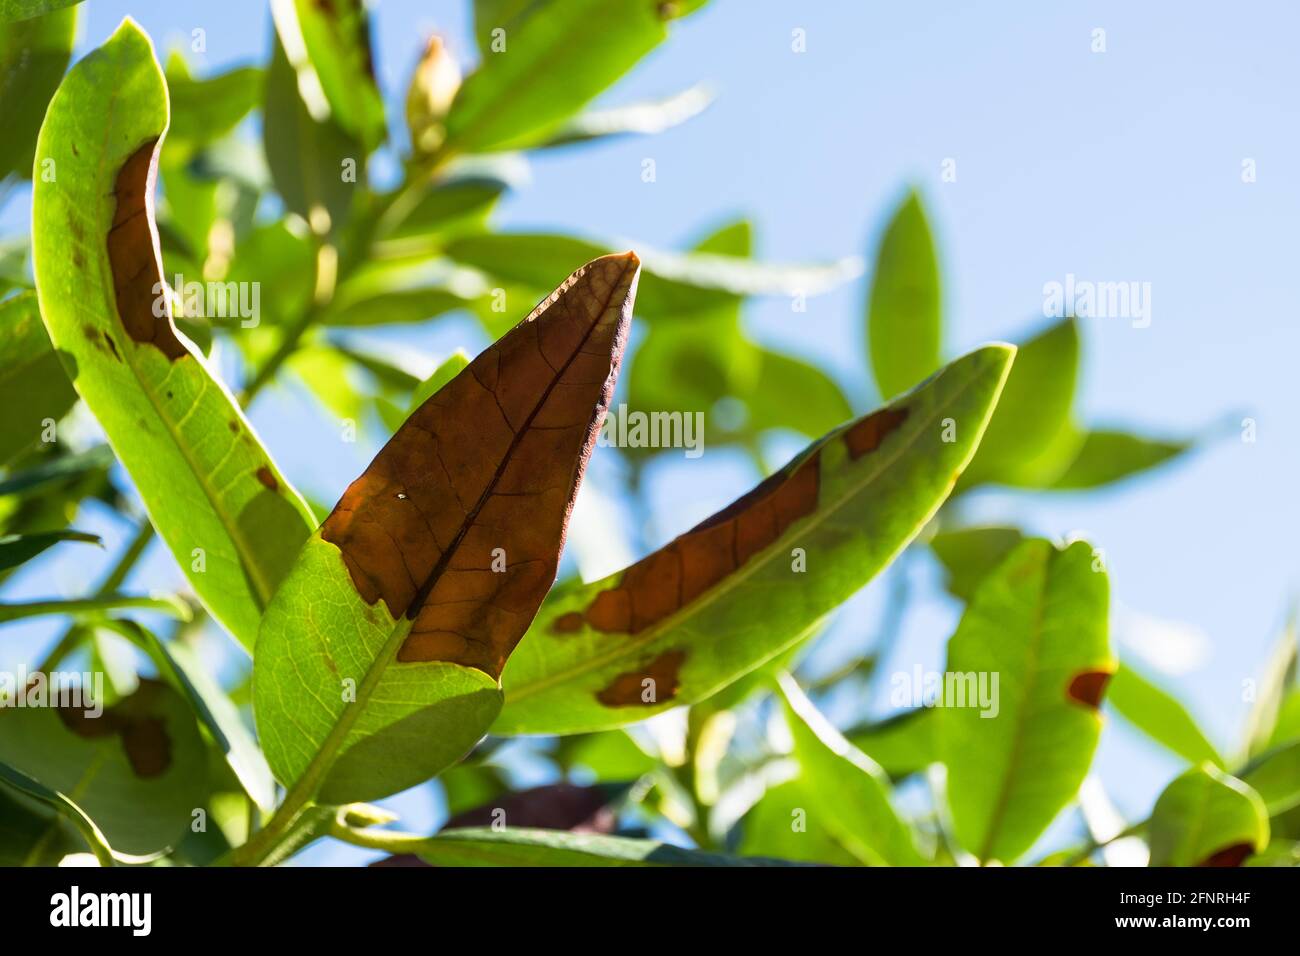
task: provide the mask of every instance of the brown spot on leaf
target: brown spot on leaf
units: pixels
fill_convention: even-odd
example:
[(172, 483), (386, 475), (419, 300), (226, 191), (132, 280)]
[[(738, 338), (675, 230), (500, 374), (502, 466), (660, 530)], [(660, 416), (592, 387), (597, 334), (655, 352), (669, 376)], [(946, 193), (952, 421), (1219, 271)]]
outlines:
[(1088, 671), (1079, 673), (1073, 677), (1067, 690), (1068, 697), (1093, 709), (1098, 709), (1108, 683), (1113, 676), (1113, 672), (1105, 671)]
[(870, 415), (850, 428), (844, 435), (844, 440), (847, 446), (851, 461), (877, 449), (886, 436), (901, 426), (908, 416), (908, 410), (904, 408), (884, 408)]
[(576, 612), (569, 612), (557, 618), (552, 625), (552, 631), (558, 633), (571, 633), (579, 630), (582, 626), (584, 618), (583, 613), (574, 611)]
[[(597, 693), (597, 699), (607, 707), (632, 706), (654, 706), (674, 698), (678, 690), (678, 674), (686, 655), (683, 650), (671, 650), (661, 654), (642, 669), (619, 674), (606, 688)], [(651, 687), (644, 682), (653, 679), (653, 696), (647, 701)]]
[(240, 431), (240, 426), (238, 421), (234, 420), (230, 420), (228, 423), (228, 427), (232, 434), (238, 434)]
[(273, 492), (278, 491), (279, 486), (276, 478), (268, 466), (262, 466), (257, 469), (256, 474), (257, 480), (265, 487)]
[[(574, 497), (606, 411), (624, 347), (640, 262), (629, 253), (595, 260), (573, 274), (529, 316), (417, 409), (346, 492), (321, 528), (322, 538), (338, 546), (356, 589), (368, 604), (383, 600), (394, 617), (406, 616), (413, 625), (397, 656), (400, 662), (443, 660), (475, 667), (496, 678), (553, 583)], [(494, 550), (504, 549), (507, 571), (493, 572)]]
[(171, 765), (171, 742), (162, 721), (157, 718), (144, 718), (127, 722), (121, 730), (122, 741), (129, 761), (135, 773), (142, 778), (149, 778), (161, 775)]
[(584, 614), (589, 626), (606, 633), (638, 633), (689, 603), (733, 573), (749, 559), (776, 541), (794, 522), (812, 513), (818, 502), (820, 476), (819, 455), (815, 453), (774, 473), (744, 496), (625, 571), (618, 585), (598, 594)]
[(1253, 852), (1253, 847), (1248, 843), (1240, 843), (1228, 847), (1216, 852), (1197, 865), (1201, 867), (1240, 867)]
[(118, 736), (134, 773), (141, 778), (159, 777), (172, 765), (171, 739), (162, 720), (151, 713), (153, 703), (165, 685), (147, 678), (142, 679), (135, 693), (111, 707), (106, 707), (98, 717), (89, 716), (82, 707), (58, 707), (56, 711), (61, 721), (72, 733), (87, 739), (97, 739), (113, 735)]
[[(166, 297), (161, 258), (154, 221), (154, 193), (157, 171), (157, 138), (144, 144), (129, 157), (118, 172), (114, 190), (116, 202), (113, 220), (107, 235), (107, 249), (112, 273), (117, 312), (124, 328), (132, 340), (157, 347), (169, 360), (175, 360), (189, 353), (178, 338), (171, 321), (170, 300)], [(163, 315), (155, 316), (155, 303), (160, 301), (164, 308)]]

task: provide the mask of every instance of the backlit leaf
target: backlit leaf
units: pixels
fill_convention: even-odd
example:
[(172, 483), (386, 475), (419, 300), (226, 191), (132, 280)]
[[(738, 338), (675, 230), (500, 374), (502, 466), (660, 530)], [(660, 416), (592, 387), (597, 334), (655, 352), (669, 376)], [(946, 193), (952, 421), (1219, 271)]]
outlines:
[(369, 14), (364, 0), (271, 0), (271, 10), (279, 40), (296, 75), (300, 94), (313, 118), (319, 122), (330, 119), (354, 139), (364, 144), (366, 151), (372, 150), (385, 138), (386, 130), (383, 101), (376, 81), (371, 44)]
[(163, 288), (152, 212), (154, 163), (168, 117), (166, 90), (147, 35), (128, 19), (107, 43), (76, 64), (52, 99), (39, 142), (38, 157), (56, 161), (58, 179), (35, 183), (33, 233), (36, 276), (42, 316), (71, 378), (134, 480), (152, 520), (201, 599), (235, 636), (251, 648), (262, 610), (314, 525), (306, 504), (281, 476), (233, 399), (189, 341), (176, 331)]
[(23, 21), (65, 8), (75, 6), (81, 0), (0, 0), (0, 23)]
[(960, 489), (983, 483), (1040, 485), (1053, 479), (1069, 464), (1082, 438), (1071, 425), (1070, 417), (1078, 373), (1079, 338), (1076, 320), (1070, 317), (1046, 328), (1020, 346), (1015, 367), (1010, 375), (1002, 398), (978, 452), (959, 485)]
[[(507, 703), (493, 730), (498, 733), (578, 733), (632, 723), (670, 707), (700, 701), (799, 641), (819, 619), (863, 586), (905, 546), (941, 504), (971, 454), (994, 404), (1014, 352), (1004, 346), (989, 346), (964, 357), (892, 405), (832, 431), (750, 493), (653, 554), (602, 581), (557, 589), (550, 597), (502, 676)], [(941, 421), (952, 416), (962, 423), (956, 442), (943, 442)]]
[(1000, 564), (1023, 539), (1023, 534), (1016, 528), (1000, 526), (982, 526), (941, 531), (930, 538), (929, 545), (947, 573), (946, 588), (954, 596), (968, 601), (983, 578)]
[[(694, 316), (733, 303), (738, 296), (765, 295), (788, 297), (818, 295), (859, 274), (861, 264), (855, 259), (812, 265), (761, 263), (742, 256), (714, 253), (678, 253), (642, 250), (644, 274), (637, 302), (637, 315), (652, 319)], [(610, 251), (610, 245), (572, 237), (532, 233), (486, 233), (459, 237), (447, 243), (445, 252), (454, 260), (479, 269), (508, 284), (535, 289), (546, 288), (547, 277)]]
[(1091, 430), (1086, 432), (1076, 455), (1065, 470), (1050, 483), (1052, 488), (1064, 490), (1081, 490), (1103, 486), (1135, 476), (1184, 454), (1194, 446), (1192, 441), (1148, 438), (1121, 431), (1109, 430)]
[(1259, 754), (1237, 773), (1240, 779), (1257, 791), (1264, 802), (1270, 816), (1276, 816), (1300, 805), (1300, 741), (1292, 741)]
[(0, 422), (0, 463), (5, 463), (36, 443), (52, 422), (58, 422), (76, 402), (76, 394), (68, 380), (42, 321), (36, 294), (25, 292), (0, 302), (0, 403), (6, 411)]
[(69, 62), (75, 38), (77, 9), (71, 6), (8, 24), (4, 6), (0, 6), (0, 69), (0, 127), (5, 133), (0, 139), (0, 177), (12, 172), (24, 178), (31, 178), (36, 138), (48, 103)]
[[(949, 645), (946, 673), (954, 676), (952, 694), (961, 691), (965, 699), (945, 700), (938, 727), (940, 752), (948, 770), (947, 786), (955, 833), (960, 843), (980, 860), (1011, 863), (1021, 856), (1076, 794), (1089, 768), (1103, 726), (1098, 707), (1107, 682), (1116, 667), (1107, 636), (1108, 585), (1105, 570), (1095, 569), (1092, 548), (1080, 540), (1061, 551), (1043, 539), (1027, 539), (978, 586)], [(983, 680), (991, 706), (974, 696)]]
[(552, 147), (584, 142), (596, 139), (632, 134), (656, 134), (683, 123), (705, 111), (713, 98), (703, 86), (695, 86), (669, 97), (658, 100), (586, 112), (565, 123), (542, 147)]
[(887, 719), (848, 731), (846, 735), (849, 742), (879, 765), (891, 779), (898, 780), (923, 770), (929, 765), (941, 761), (937, 737), (939, 717), (934, 708), (919, 708), (906, 711)]
[(940, 364), (942, 324), (939, 269), (931, 231), (918, 194), (912, 192), (895, 212), (881, 240), (871, 281), (867, 309), (867, 323), (871, 363), (881, 397), (891, 397), (904, 391), (933, 372)]
[(809, 813), (812, 802), (808, 794), (808, 788), (801, 779), (795, 778), (768, 788), (743, 819), (738, 852), (747, 856), (773, 857), (801, 862), (846, 866), (861, 865), (860, 859), (848, 851), (837, 838), (829, 825), (833, 818), (819, 813)]
[(1146, 735), (1193, 765), (1207, 761), (1221, 768), (1225, 763), (1216, 748), (1206, 737), (1195, 720), (1178, 700), (1127, 665), (1121, 664), (1108, 685), (1106, 700), (1122, 718)]
[[(480, 152), (524, 147), (547, 141), (575, 113), (608, 87), (668, 36), (666, 6), (653, 0), (544, 0), (526, 5), (498, 4), (489, 12), (481, 8), (475, 24), (490, 37), (477, 69), (465, 79), (446, 119), (446, 140), (443, 147), (447, 153)], [(501, 28), (499, 50), (491, 43), (491, 30)]]
[[(301, 216), (318, 233), (324, 235), (344, 222), (350, 213), (358, 183), (365, 181), (364, 147), (329, 114), (316, 115), (304, 100), (296, 73), (286, 57), (284, 48), (277, 38), (265, 81), (265, 98), (263, 106), (263, 142), (267, 163), (276, 189), (288, 210)], [(350, 180), (343, 175), (349, 168), (355, 174)]]
[(240, 67), (199, 79), (193, 77), (183, 57), (174, 53), (167, 63), (166, 75), (171, 107), (171, 123), (168, 130), (166, 157), (188, 158), (198, 149), (228, 134), (263, 101), (265, 74), (262, 69), (254, 67)]
[(890, 803), (888, 778), (880, 766), (852, 745), (818, 712), (788, 673), (780, 678), (787, 722), (794, 741), (794, 753), (802, 769), (801, 788), (810, 803), (809, 813), (818, 815), (818, 823), (854, 856), (867, 865), (921, 865), (924, 861), (915, 845), (911, 831)]
[(1157, 800), (1149, 822), (1150, 862), (1152, 866), (1238, 866), (1252, 853), (1263, 849), (1269, 842), (1269, 820), (1263, 800), (1249, 785), (1206, 763), (1190, 769), (1170, 783)]

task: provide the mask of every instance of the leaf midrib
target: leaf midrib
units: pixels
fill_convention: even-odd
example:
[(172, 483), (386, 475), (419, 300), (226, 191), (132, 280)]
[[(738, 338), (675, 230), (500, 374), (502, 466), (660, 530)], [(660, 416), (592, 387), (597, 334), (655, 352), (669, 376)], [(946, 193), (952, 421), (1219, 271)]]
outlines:
[(986, 861), (997, 838), (1009, 804), (1012, 781), (1021, 762), (1029, 701), (1040, 676), (1038, 665), (1042, 642), (1046, 597), (1050, 584), (1054, 552), (1048, 551), (1044, 568), (1042, 584), (1038, 591), (1031, 627), (1031, 638), (1027, 652), (1027, 676), (1024, 683), (1023, 704), (1014, 722), (1012, 748), (1005, 771), (999, 782), (999, 788), (978, 855), (980, 861)]

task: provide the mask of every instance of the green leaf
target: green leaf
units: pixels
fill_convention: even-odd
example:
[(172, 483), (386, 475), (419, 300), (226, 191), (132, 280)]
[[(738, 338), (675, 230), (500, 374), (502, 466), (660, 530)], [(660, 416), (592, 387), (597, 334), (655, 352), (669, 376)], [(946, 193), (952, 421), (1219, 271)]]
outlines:
[[(595, 583), (555, 589), (502, 675), (507, 704), (493, 728), (496, 733), (575, 733), (621, 726), (674, 706), (700, 701), (799, 641), (821, 617), (861, 588), (904, 547), (938, 508), (978, 442), (1014, 353), (1008, 346), (988, 346), (952, 363), (932, 380), (890, 406), (829, 433), (744, 498), (630, 568)], [(943, 442), (941, 421), (952, 416), (962, 423), (957, 442)]]
[(78, 541), (97, 544), (102, 544), (100, 537), (90, 533), (73, 530), (65, 530), (27, 535), (8, 535), (0, 536), (0, 573), (10, 570), (32, 559), (60, 541)]
[(42, 321), (36, 294), (25, 292), (0, 302), (0, 402), (7, 411), (0, 423), (0, 464), (8, 462), (35, 443), (49, 427), (48, 422), (58, 422), (76, 402), (76, 394), (68, 380)]
[[(812, 296), (828, 290), (860, 273), (860, 264), (855, 258), (817, 265), (787, 265), (757, 262), (741, 256), (713, 253), (675, 253), (645, 249), (637, 243), (644, 274), (638, 291), (637, 315), (648, 319), (690, 317), (749, 295)], [(475, 267), (505, 283), (543, 291), (551, 280), (546, 278), (570, 270), (591, 258), (611, 252), (612, 246), (572, 237), (545, 234), (497, 233), (459, 236), (446, 244), (445, 253), (456, 261)]]
[(1277, 721), (1270, 736), (1269, 741), (1270, 746), (1300, 739), (1300, 687), (1291, 686), (1285, 693), (1280, 702)]
[[(1043, 539), (1027, 539), (979, 585), (949, 643), (947, 673), (953, 676), (951, 694), (962, 693), (966, 700), (945, 698), (938, 727), (940, 750), (948, 770), (947, 783), (955, 833), (960, 843), (980, 860), (1011, 863), (1021, 856), (1076, 794), (1086, 774), (1099, 738), (1102, 722), (1098, 709), (1105, 683), (1116, 667), (1107, 638), (1108, 585), (1105, 571), (1095, 568), (1092, 548), (1082, 540), (1060, 550)], [(986, 709), (971, 702), (974, 681), (985, 681), (994, 705)]]
[(326, 804), (380, 798), (426, 780), (467, 753), (500, 709), (499, 673), (553, 581), (572, 501), (617, 373), (636, 285), (638, 262), (631, 253), (594, 261), (572, 276), (509, 334), (485, 351), (414, 413), (347, 492), (307, 545), (272, 603), (257, 641), (254, 677), (255, 716), (265, 752), (277, 778), (298, 793), (318, 793)]
[[(328, 114), (318, 115), (304, 102), (298, 76), (286, 56), (284, 47), (277, 38), (265, 82), (265, 100), (263, 106), (263, 146), (273, 183), (287, 210), (301, 216), (318, 235), (326, 235), (347, 220), (358, 185), (364, 181), (364, 147)], [(344, 175), (350, 168), (354, 175), (350, 179)]]
[(160, 672), (187, 700), (200, 724), (205, 728), (248, 796), (263, 810), (269, 812), (274, 806), (275, 784), (265, 758), (234, 704), (210, 675), (195, 651), (184, 643), (177, 641), (164, 642), (152, 632), (130, 621), (116, 621), (114, 625), (134, 630), (132, 639), (142, 643), (158, 663)]
[(1063, 490), (1078, 490), (1098, 487), (1133, 477), (1185, 453), (1195, 445), (1193, 441), (1148, 438), (1117, 430), (1089, 430), (1084, 435), (1077, 454), (1065, 470), (1050, 483), (1050, 487)]
[(395, 247), (398, 253), (412, 253), (436, 248), (436, 239), (460, 233), (480, 231), (503, 193), (518, 183), (522, 175), (509, 156), (477, 158), (457, 164), (437, 181), (427, 180), (396, 196), (376, 227), (377, 236), (382, 242), (377, 251), (389, 255)]
[(14, 472), (0, 482), (0, 534), (31, 534), (64, 529), (73, 519), (82, 501), (92, 497), (117, 505), (117, 496), (107, 474), (115, 458), (107, 445), (99, 445), (86, 452), (67, 452), (59, 443), (16, 461)]
[[(138, 864), (151, 861), (152, 855), (137, 856), (115, 852), (99, 828), (83, 809), (65, 794), (44, 785), (39, 781), (4, 763), (0, 763), (0, 797), (11, 798), (13, 794), (18, 794), (46, 807), (55, 813), (59, 821), (65, 821), (74, 828), (102, 866), (111, 866), (117, 862)], [(55, 819), (38, 818), (34, 822), (38, 828), (36, 840), (26, 850), (21, 859), (6, 860), (5, 865), (40, 865), (46, 853), (54, 857), (45, 864), (56, 863), (59, 857), (77, 850), (76, 844), (66, 839)], [(11, 848), (10, 840), (4, 840), (0, 854)]]
[(1292, 741), (1259, 754), (1238, 773), (1239, 778), (1257, 791), (1264, 802), (1270, 816), (1276, 816), (1300, 805), (1300, 741)]
[(1022, 344), (999, 405), (978, 452), (959, 485), (959, 490), (983, 483), (1040, 486), (1053, 480), (1069, 463), (1080, 440), (1070, 421), (1079, 363), (1079, 335), (1076, 321), (1067, 317)]
[(391, 431), (396, 431), (410, 415), (457, 375), (469, 364), (470, 359), (464, 351), (458, 349), (436, 367), (429, 377), (415, 385), (405, 409), (400, 409), (391, 403), (378, 405), (379, 411)]
[(942, 324), (939, 266), (931, 232), (919, 195), (912, 191), (895, 212), (881, 240), (872, 277), (867, 307), (867, 322), (871, 364), (881, 397), (889, 397), (901, 393), (924, 379), (940, 366)]
[(593, 834), (510, 827), (502, 830), (487, 828), (468, 828), (444, 831), (422, 841), (412, 842), (406, 852), (415, 853), (434, 866), (481, 866), (552, 867), (595, 866), (606, 867), (647, 866), (694, 866), (719, 867), (784, 865), (782, 861), (731, 857), (685, 849), (657, 841)]
[(860, 866), (861, 860), (843, 846), (828, 825), (835, 818), (818, 812), (808, 813), (812, 805), (808, 788), (801, 779), (796, 778), (768, 788), (743, 819), (738, 851), (747, 856), (773, 857), (800, 862), (848, 866)]
[(820, 436), (853, 413), (847, 399), (835, 381), (818, 368), (800, 359), (761, 347), (758, 351), (758, 367), (755, 386), (748, 396), (749, 426), (756, 431), (772, 428), (787, 428), (811, 437)]
[(363, 0), (331, 0), (327, 4), (314, 0), (272, 0), (271, 8), (279, 42), (295, 72), (299, 91), (310, 114), (319, 122), (331, 119), (352, 138), (364, 144), (366, 153), (377, 147), (386, 138), (386, 124), (382, 97), (377, 85), (371, 48), (369, 15)]
[(892, 780), (899, 780), (922, 771), (928, 766), (941, 760), (937, 736), (940, 717), (932, 708), (918, 708), (899, 713), (885, 720), (851, 730), (846, 735), (850, 743), (882, 768)]
[(310, 238), (284, 220), (256, 227), (238, 241), (226, 282), (260, 282), (260, 318), (264, 324), (283, 327), (295, 320), (307, 307), (311, 299), (315, 277), (315, 253)]
[(150, 167), (168, 120), (166, 90), (148, 38), (129, 18), (106, 44), (85, 57), (69, 73), (52, 100), (39, 141), (38, 156), (56, 161), (57, 181), (35, 183), (33, 222), (35, 268), (42, 315), (69, 374), (132, 478), (154, 523), (198, 594), (220, 623), (250, 648), (264, 607), (314, 525), (306, 504), (280, 474), (231, 396), (169, 319), (169, 299), (161, 297), (156, 234), (149, 211)]
[[(67, 855), (87, 852), (90, 848), (81, 836), (72, 818), (61, 814), (57, 796), (45, 800), (45, 795), (55, 793), (28, 777), (0, 763), (0, 866), (8, 867), (31, 866), (55, 866)], [(111, 855), (100, 853), (100, 865), (109, 865), (112, 861)], [(28, 791), (39, 790), (39, 796)]]
[(0, 54), (0, 129), (5, 130), (0, 142), (0, 177), (13, 172), (24, 178), (31, 178), (36, 138), (48, 103), (67, 67), (75, 40), (77, 11), (73, 6), (9, 24), (9, 16), (0, 19)]
[[(705, 312), (695, 313), (686, 321), (652, 322), (634, 356), (630, 371), (629, 408), (640, 410), (677, 410), (706, 415), (705, 444), (715, 445), (735, 441), (753, 442), (764, 429), (788, 428), (816, 438), (851, 416), (850, 405), (834, 381), (820, 370), (796, 358), (756, 345), (744, 335), (741, 325), (741, 299), (731, 295)], [(748, 259), (752, 251), (752, 228), (743, 219), (715, 230), (694, 248), (693, 253)], [(745, 420), (728, 429), (716, 427), (715, 404), (728, 396), (740, 400), (745, 406)]]
[(590, 774), (594, 783), (617, 783), (633, 781), (655, 770), (660, 764), (622, 729), (604, 732), (560, 738), (554, 757), (563, 771), (570, 772), (576, 767), (583, 768)]
[(956, 529), (937, 533), (929, 541), (930, 546), (947, 573), (946, 588), (953, 595), (968, 602), (979, 584), (990, 571), (998, 566), (1024, 538), (1019, 529), (1002, 526), (982, 526)]
[[(645, 338), (637, 348), (630, 367), (628, 396), (630, 407), (643, 410), (673, 409), (709, 415), (717, 401), (729, 395), (746, 398), (756, 389), (760, 359), (758, 349), (741, 331), (741, 299), (730, 297), (687, 321), (651, 323), (645, 331)], [(720, 226), (694, 247), (693, 251), (749, 258), (753, 251), (752, 225), (747, 221), (740, 220)]]
[(7, 23), (23, 21), (69, 7), (75, 6), (81, 0), (0, 0), (0, 23)]
[(889, 797), (889, 780), (880, 766), (848, 742), (813, 706), (793, 678), (786, 674), (779, 678), (787, 722), (794, 741), (794, 753), (802, 769), (802, 789), (821, 825), (854, 856), (867, 865), (921, 865), (925, 861), (916, 848), (911, 830), (892, 807)]
[(1107, 688), (1107, 701), (1121, 717), (1137, 729), (1192, 765), (1207, 761), (1223, 769), (1224, 761), (1214, 746), (1206, 737), (1195, 720), (1177, 699), (1125, 664), (1120, 664)]
[(1295, 688), (1298, 651), (1295, 610), (1289, 616), (1282, 633), (1258, 683), (1254, 702), (1249, 713), (1245, 735), (1245, 752), (1247, 757), (1252, 757), (1289, 738), (1284, 718), (1289, 716), (1293, 722), (1300, 716), (1300, 693)]
[(528, 147), (552, 138), (569, 118), (616, 81), (668, 35), (662, 4), (645, 0), (546, 0), (524, 6), (499, 6), (475, 20), (479, 30), (489, 34), (495, 28), (485, 23), (503, 14), (501, 44), (486, 43), (478, 69), (464, 81), (446, 119), (445, 153), (483, 152)]
[(683, 123), (703, 112), (712, 102), (713, 96), (704, 85), (697, 85), (666, 98), (583, 113), (563, 125), (552, 138), (540, 145), (547, 148), (586, 142), (597, 139), (633, 134), (646, 135), (658, 134)]
[(204, 805), (208, 780), (204, 747), (187, 704), (167, 684), (145, 679), (134, 694), (96, 716), (88, 701), (56, 707), (30, 705), (0, 709), (0, 761), (70, 798), (97, 824), (110, 846), (133, 855), (155, 853), (176, 845), (190, 828), (193, 810)]
[(238, 67), (201, 80), (193, 78), (183, 57), (174, 52), (167, 62), (166, 76), (171, 108), (171, 119), (164, 158), (176, 161), (187, 159), (199, 149), (225, 136), (236, 128), (243, 119), (263, 102), (264, 94), (265, 72), (257, 67)]
[(477, 272), (458, 267), (444, 259), (412, 263), (369, 263), (356, 270), (339, 288), (334, 299), (319, 319), (322, 325), (349, 327), (419, 322), (468, 305), (471, 300), (486, 293), (486, 286)]
[(537, 0), (473, 0), (474, 24), (474, 33), (478, 49), (483, 58), (490, 54), (494, 30), (505, 30)]
[(1150, 866), (1238, 866), (1245, 857), (1264, 848), (1269, 840), (1268, 816), (1263, 800), (1249, 785), (1207, 763), (1188, 770), (1169, 784), (1157, 800), (1149, 822)]

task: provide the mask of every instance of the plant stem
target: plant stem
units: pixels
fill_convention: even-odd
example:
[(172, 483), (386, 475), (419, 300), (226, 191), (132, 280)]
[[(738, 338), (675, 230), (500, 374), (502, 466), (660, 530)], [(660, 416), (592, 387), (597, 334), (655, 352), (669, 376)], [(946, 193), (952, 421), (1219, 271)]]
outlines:
[(73, 614), (81, 612), (108, 611), (123, 608), (135, 608), (160, 611), (184, 619), (192, 614), (191, 608), (178, 598), (170, 596), (156, 597), (110, 593), (106, 595), (87, 598), (64, 600), (47, 600), (10, 604), (0, 604), (0, 622), (8, 622), (20, 619), (51, 614)]
[[(113, 593), (121, 586), (154, 537), (153, 525), (146, 519), (140, 523), (123, 553), (101, 583), (94, 596), (103, 597)], [(39, 672), (47, 672), (56, 669), (60, 662), (77, 646), (81, 638), (81, 629), (75, 624), (68, 627), (38, 667)]]
[(336, 817), (330, 824), (328, 835), (355, 846), (398, 854), (418, 852), (419, 848), (425, 844), (429, 838), (401, 831), (388, 830), (371, 827), (355, 828), (349, 826)]

